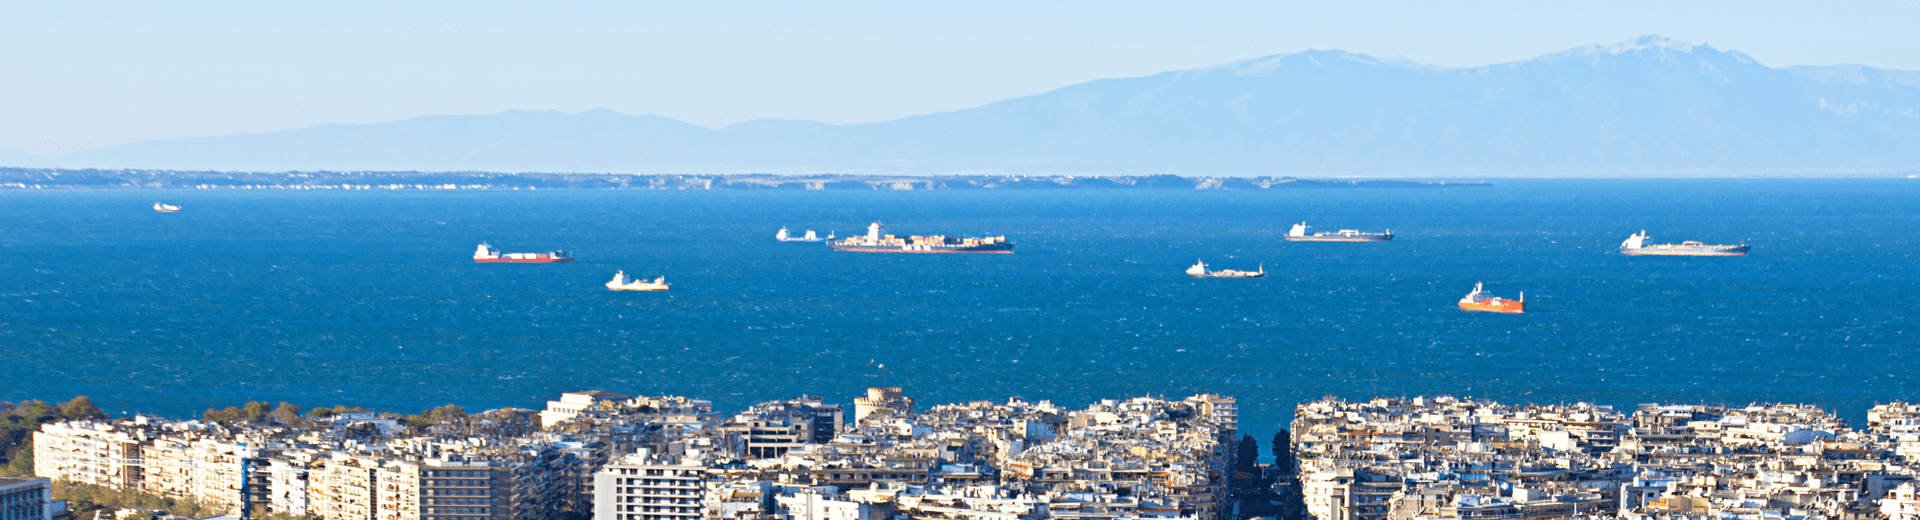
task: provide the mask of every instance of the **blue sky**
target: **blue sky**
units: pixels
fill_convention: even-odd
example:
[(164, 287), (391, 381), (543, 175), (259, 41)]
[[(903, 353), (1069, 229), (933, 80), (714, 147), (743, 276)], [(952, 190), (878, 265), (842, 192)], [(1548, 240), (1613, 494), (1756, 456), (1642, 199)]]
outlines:
[(1478, 66), (1652, 34), (1741, 51), (1770, 66), (1852, 64), (1920, 71), (1920, 1), (1819, 3), (1623, 1), (1593, 2), (1081, 2), (1075, 1), (865, 2), (567, 2), (557, 6), (524, 2), (35, 2), (0, 0), (0, 146), (49, 156), (142, 140), (269, 131), (325, 123), (367, 123), (436, 114), (485, 114), (509, 109), (653, 113), (714, 127), (760, 118), (809, 119), (835, 123), (860, 123), (963, 108), (1101, 78), (1136, 76), (1309, 49), (1338, 49), (1446, 66)]

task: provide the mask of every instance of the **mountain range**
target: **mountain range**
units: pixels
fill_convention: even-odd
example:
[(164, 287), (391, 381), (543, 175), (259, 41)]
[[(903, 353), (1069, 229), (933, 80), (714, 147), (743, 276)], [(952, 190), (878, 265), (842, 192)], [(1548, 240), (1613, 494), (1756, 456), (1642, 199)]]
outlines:
[(714, 130), (656, 115), (627, 115), (603, 109), (584, 112), (510, 111), (490, 115), (431, 116), (374, 124), (334, 125), (252, 134), (138, 142), (47, 158), (0, 149), (0, 166), (258, 171), (365, 170), (583, 172), (670, 174), (1102, 174), (1125, 175), (1446, 177), (1457, 176), (1594, 177), (1669, 176), (1878, 175), (1920, 171), (1920, 73), (1850, 65), (1771, 68), (1735, 51), (1650, 36), (1610, 46), (1589, 46), (1517, 62), (1469, 68), (1446, 68), (1338, 51), (1308, 51), (1133, 78), (1099, 80), (961, 110), (866, 124), (834, 125), (810, 121), (755, 120)]

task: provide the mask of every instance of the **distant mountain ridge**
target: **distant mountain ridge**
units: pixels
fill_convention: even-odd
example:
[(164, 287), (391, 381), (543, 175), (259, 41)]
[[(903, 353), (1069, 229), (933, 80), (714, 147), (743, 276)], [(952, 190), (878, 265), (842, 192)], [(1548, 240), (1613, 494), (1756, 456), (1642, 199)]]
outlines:
[(1865, 174), (1920, 171), (1920, 73), (1852, 65), (1771, 69), (1738, 52), (1650, 36), (1611, 46), (1588, 46), (1517, 62), (1469, 68), (1447, 68), (1337, 51), (1309, 51), (1134, 78), (1098, 80), (972, 108), (855, 126), (779, 120), (750, 121), (715, 130), (654, 115), (629, 116), (602, 109), (575, 114), (517, 111), (481, 116), (433, 116), (365, 125), (328, 125), (259, 134), (154, 141), (103, 148), (17, 165), (35, 167), (227, 170), (370, 170), (594, 172), (665, 174), (1069, 174), (1229, 176), (1680, 176)]
[(1287, 177), (1185, 177), (1170, 175), (1134, 176), (1040, 176), (1018, 175), (925, 176), (835, 175), (647, 175), (595, 173), (400, 172), (232, 172), (159, 170), (37, 169), (0, 167), (0, 189), (308, 189), (465, 190), (572, 189), (730, 190), (805, 190), (1130, 189), (1222, 190), (1227, 189), (1432, 188), (1491, 187), (1489, 183), (1363, 179), (1302, 179)]

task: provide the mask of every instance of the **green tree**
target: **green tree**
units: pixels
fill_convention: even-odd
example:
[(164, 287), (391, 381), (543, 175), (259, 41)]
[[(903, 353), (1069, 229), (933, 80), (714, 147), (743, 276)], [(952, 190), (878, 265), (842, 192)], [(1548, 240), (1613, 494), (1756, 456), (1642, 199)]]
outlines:
[(309, 515), (294, 515), (290, 513), (282, 512), (268, 512), (265, 505), (254, 505), (252, 509), (253, 511), (253, 518), (257, 520), (311, 520), (313, 517)]
[(293, 424), (300, 418), (300, 414), (302, 407), (282, 401), (271, 413), (271, 417), (275, 420), (283, 424)]
[(8, 465), (5, 471), (16, 476), (34, 476), (34, 458), (32, 441), (29, 437), (26, 442), (20, 444), (9, 457)]
[(307, 413), (307, 417), (312, 418), (323, 418), (342, 413), (362, 413), (368, 411), (363, 408), (357, 407), (351, 407), (344, 405), (339, 405), (334, 407), (318, 407)]
[(34, 416), (43, 416), (52, 415), (52, 407), (48, 405), (45, 401), (35, 400), (20, 402), (19, 409), (23, 411), (23, 415)]
[(1256, 468), (1259, 455), (1257, 442), (1252, 435), (1243, 435), (1236, 450), (1236, 459), (1234, 463), (1235, 470), (1252, 473)]
[(59, 417), (69, 420), (100, 419), (106, 418), (106, 414), (85, 396), (76, 396), (71, 400), (59, 406)]
[(266, 417), (269, 407), (268, 403), (256, 401), (250, 401), (243, 406), (242, 415), (246, 421), (255, 423), (263, 421)]
[(54, 480), (51, 491), (54, 499), (70, 501), (70, 509), (73, 518), (90, 518), (97, 511), (108, 511), (126, 508), (145, 509), (162, 509), (172, 514), (194, 518), (203, 518), (232, 512), (224, 508), (198, 502), (190, 498), (171, 498), (143, 492), (136, 489), (121, 489), (76, 483), (64, 480)]
[(1275, 433), (1272, 439), (1270, 448), (1275, 459), (1274, 466), (1281, 475), (1289, 475), (1293, 474), (1294, 463), (1289, 430), (1282, 428)]
[(238, 422), (244, 419), (244, 414), (239, 408), (230, 406), (223, 410), (213, 409), (208, 409), (203, 415), (203, 420), (210, 422), (229, 424)]
[(404, 417), (403, 421), (408, 425), (414, 427), (425, 427), (444, 423), (468, 416), (463, 407), (451, 403), (440, 407), (428, 409), (419, 414)]

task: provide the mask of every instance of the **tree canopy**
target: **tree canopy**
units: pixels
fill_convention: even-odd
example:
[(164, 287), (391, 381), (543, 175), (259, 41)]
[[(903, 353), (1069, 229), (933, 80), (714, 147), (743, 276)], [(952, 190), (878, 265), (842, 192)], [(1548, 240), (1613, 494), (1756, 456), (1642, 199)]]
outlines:
[(1274, 467), (1282, 474), (1292, 474), (1294, 465), (1289, 430), (1282, 428), (1275, 433), (1271, 442), (1271, 450), (1275, 460)]

